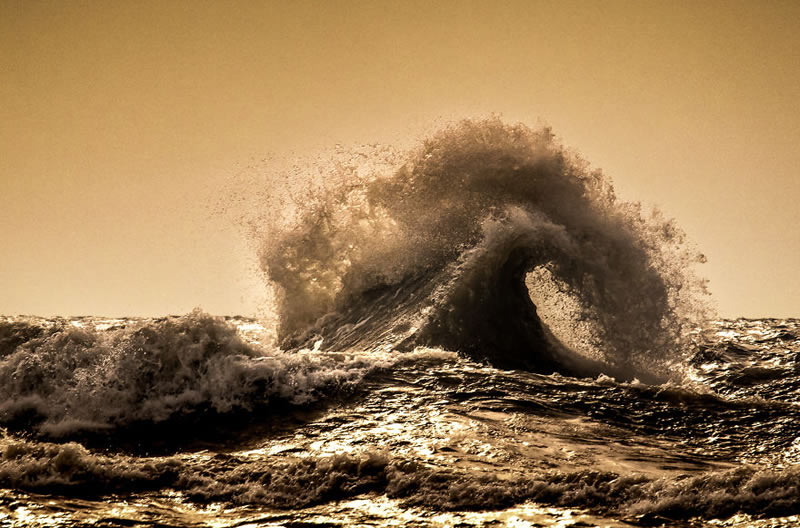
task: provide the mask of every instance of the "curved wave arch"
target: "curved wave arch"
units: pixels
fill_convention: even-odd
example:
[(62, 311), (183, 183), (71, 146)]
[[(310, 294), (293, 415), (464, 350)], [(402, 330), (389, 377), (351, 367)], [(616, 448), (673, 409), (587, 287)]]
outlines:
[(503, 367), (574, 373), (588, 363), (563, 345), (543, 323), (524, 283), (528, 273), (542, 268), (580, 308), (576, 319), (590, 322), (592, 345), (608, 372), (658, 371), (681, 346), (685, 328), (695, 315), (704, 284), (691, 273), (692, 264), (703, 258), (692, 251), (679, 228), (656, 213), (646, 216), (639, 205), (617, 201), (609, 179), (558, 143), (549, 128), (537, 130), (492, 119), (452, 124), (405, 155), (397, 155), (392, 171), (363, 170), (371, 156), (362, 152), (324, 174), (327, 189), (312, 196), (292, 227), (272, 232), (262, 244), (261, 265), (278, 292), (279, 334), (285, 348), (322, 340), (325, 348), (389, 346), (402, 349), (421, 344), (446, 347)]

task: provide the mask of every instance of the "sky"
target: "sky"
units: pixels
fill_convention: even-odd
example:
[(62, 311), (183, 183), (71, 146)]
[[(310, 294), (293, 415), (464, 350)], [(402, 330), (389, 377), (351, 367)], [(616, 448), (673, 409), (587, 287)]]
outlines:
[(310, 156), (335, 144), (404, 143), (449, 120), (499, 114), (507, 121), (551, 126), (557, 136), (612, 179), (621, 198), (659, 207), (679, 224), (709, 260), (702, 268), (721, 317), (800, 317), (800, 2), (677, 1), (297, 2), (200, 1), (60, 2), (0, 0), (0, 314), (151, 316), (202, 308), (216, 314), (257, 314), (265, 299), (252, 248), (229, 219), (209, 212), (238, 172), (267, 155)]

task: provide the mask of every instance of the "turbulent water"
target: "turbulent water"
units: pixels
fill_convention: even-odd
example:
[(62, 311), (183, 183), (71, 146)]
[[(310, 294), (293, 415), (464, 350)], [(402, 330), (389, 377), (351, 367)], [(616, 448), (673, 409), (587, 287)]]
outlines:
[(607, 178), (555, 141), (552, 133), (490, 119), (453, 124), (404, 154), (376, 145), (284, 174), (284, 187), (270, 180), (268, 194), (255, 190), (261, 213), (245, 218), (275, 298), (275, 321), (211, 316), (201, 311), (156, 319), (4, 317), (0, 325), (0, 526), (688, 526), (795, 526), (800, 519), (800, 320), (714, 320), (704, 304), (704, 282), (693, 273), (693, 264), (703, 261), (669, 219), (616, 199)]

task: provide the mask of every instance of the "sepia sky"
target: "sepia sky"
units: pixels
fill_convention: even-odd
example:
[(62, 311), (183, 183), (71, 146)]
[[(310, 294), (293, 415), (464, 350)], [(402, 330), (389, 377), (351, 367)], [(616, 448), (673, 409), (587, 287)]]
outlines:
[(308, 155), (337, 143), (405, 143), (446, 120), (500, 113), (506, 121), (551, 125), (555, 133), (613, 179), (620, 197), (656, 205), (678, 221), (710, 261), (703, 267), (721, 316), (800, 316), (800, 2), (702, 1), (344, 2), (147, 1), (111, 2), (0, 0), (0, 314), (56, 314), (155, 315), (186, 312), (196, 306), (217, 314), (256, 313), (264, 295), (250, 249), (228, 220), (210, 214), (210, 206), (239, 169), (269, 154)]

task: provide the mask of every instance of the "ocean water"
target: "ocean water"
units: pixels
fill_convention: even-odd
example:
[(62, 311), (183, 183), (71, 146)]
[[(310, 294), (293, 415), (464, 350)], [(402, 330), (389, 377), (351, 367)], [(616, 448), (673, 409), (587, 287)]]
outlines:
[[(419, 348), (409, 353), (342, 353), (318, 351), (256, 355), (259, 323), (245, 318), (214, 318), (199, 312), (164, 320), (7, 318), (3, 325), (2, 416), (6, 427), (0, 440), (0, 524), (11, 526), (384, 526), (480, 526), (494, 523), (522, 526), (794, 526), (800, 518), (800, 405), (800, 320), (715, 320), (696, 334), (696, 351), (688, 360), (685, 381), (660, 384), (526, 372), (492, 367), (439, 348)], [(8, 343), (39, 332), (43, 334), (10, 353)], [(152, 349), (140, 348), (141, 339), (157, 339)], [(129, 348), (115, 354), (120, 342)]]
[(450, 125), (407, 153), (376, 145), (339, 153), (337, 157), (266, 178), (256, 209), (242, 215), (275, 301), (262, 318), (217, 317), (198, 309), (186, 315), (145, 318), (7, 316), (0, 318), (0, 526), (797, 526), (800, 519), (800, 319), (721, 320), (713, 316), (698, 266), (704, 259), (669, 217), (617, 199), (608, 178), (556, 141), (551, 131), (504, 124), (495, 118)]

